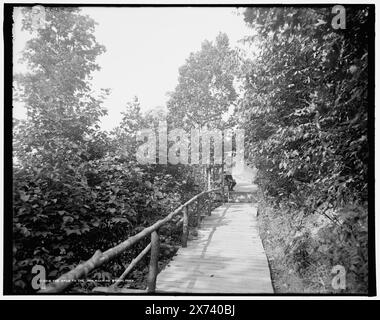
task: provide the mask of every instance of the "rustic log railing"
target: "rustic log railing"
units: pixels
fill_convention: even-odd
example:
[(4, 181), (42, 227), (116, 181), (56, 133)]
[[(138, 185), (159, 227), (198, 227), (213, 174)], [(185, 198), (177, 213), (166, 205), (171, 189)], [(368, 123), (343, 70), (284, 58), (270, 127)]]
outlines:
[(38, 290), (38, 293), (58, 293), (67, 289), (73, 285), (76, 280), (86, 277), (90, 272), (116, 257), (128, 249), (141, 240), (150, 235), (152, 240), (149, 245), (135, 258), (131, 262), (123, 273), (110, 288), (115, 288), (124, 280), (127, 275), (150, 250), (149, 273), (147, 279), (147, 288), (145, 292), (150, 293), (154, 293), (156, 289), (156, 280), (158, 272), (158, 262), (160, 246), (159, 239), (159, 229), (165, 224), (173, 219), (179, 213), (183, 212), (183, 217), (177, 223), (177, 225), (183, 224), (182, 242), (182, 246), (186, 248), (189, 231), (189, 206), (196, 202), (197, 207), (196, 214), (196, 225), (200, 224), (200, 200), (207, 195), (207, 214), (211, 216), (211, 194), (221, 192), (223, 197), (223, 188), (218, 188), (201, 192), (176, 209), (164, 218), (156, 222), (135, 235), (130, 237), (116, 246), (109, 249), (104, 252), (97, 250), (91, 258), (50, 283), (46, 285), (45, 289)]

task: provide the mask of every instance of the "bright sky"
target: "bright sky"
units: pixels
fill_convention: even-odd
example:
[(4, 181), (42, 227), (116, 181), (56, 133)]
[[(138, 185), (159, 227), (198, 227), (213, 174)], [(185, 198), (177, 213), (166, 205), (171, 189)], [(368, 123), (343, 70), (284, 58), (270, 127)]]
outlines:
[[(167, 92), (173, 91), (177, 83), (178, 73), (178, 68), (185, 63), (186, 58), (193, 52), (200, 50), (202, 40), (214, 40), (219, 32), (225, 32), (229, 37), (232, 47), (239, 45), (238, 41), (252, 32), (245, 24), (241, 15), (237, 15), (237, 9), (216, 7), (210, 8), (205, 7), (191, 8), (166, 8), (162, 7), (150, 8), (112, 8), (108, 7), (96, 8), (85, 7), (81, 10), (99, 23), (95, 33), (98, 42), (106, 46), (107, 51), (96, 60), (102, 69), (94, 74), (93, 83), (96, 88), (111, 88), (111, 94), (105, 103), (109, 114), (102, 119), (102, 127), (107, 130), (117, 125), (120, 120), (120, 114), (126, 103), (136, 95), (140, 99), (142, 110), (147, 110), (159, 106), (165, 106), (167, 99)], [(15, 12), (14, 45), (14, 55), (16, 60), (28, 39), (28, 34), (20, 31), (21, 21), (20, 13)], [(20, 106), (16, 106), (14, 113), (15, 118), (21, 118), (24, 112)], [(14, 61), (15, 70), (20, 70), (20, 66)]]

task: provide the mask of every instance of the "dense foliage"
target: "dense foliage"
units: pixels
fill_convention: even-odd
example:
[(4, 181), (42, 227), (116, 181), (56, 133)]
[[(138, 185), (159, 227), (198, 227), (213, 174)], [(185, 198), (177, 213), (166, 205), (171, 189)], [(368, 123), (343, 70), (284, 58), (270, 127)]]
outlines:
[(229, 40), (226, 34), (220, 33), (215, 40), (215, 42), (207, 41), (203, 42), (200, 51), (191, 54), (184, 65), (179, 70), (178, 84), (175, 89), (170, 95), (168, 103), (168, 110), (172, 116), (169, 121), (178, 127), (184, 125), (186, 128), (207, 126), (220, 128), (226, 126), (223, 116), (235, 103), (237, 95), (234, 85), (234, 79), (236, 78), (238, 63), (238, 59), (236, 51), (230, 48)]
[[(28, 116), (26, 120), (14, 121), (14, 173), (13, 177), (14, 237), (14, 292), (31, 292), (32, 267), (37, 264), (45, 266), (48, 279), (53, 279), (73, 268), (82, 260), (88, 260), (97, 249), (105, 250), (119, 243), (168, 213), (200, 190), (189, 169), (177, 166), (142, 166), (137, 163), (135, 157), (137, 131), (152, 124), (156, 116), (141, 114), (137, 99), (127, 104), (121, 124), (110, 134), (99, 129), (99, 120), (106, 112), (102, 105), (103, 98), (94, 98), (89, 81), (92, 71), (97, 70), (96, 57), (104, 51), (104, 47), (98, 44), (93, 35), (95, 23), (88, 17), (81, 15), (78, 9), (51, 8), (46, 10), (46, 28), (37, 30), (36, 35), (27, 44), (23, 58), (29, 65), (29, 73), (15, 76), (18, 97), (25, 105)], [(145, 243), (141, 243), (116, 261), (93, 274), (98, 278), (115, 278), (123, 272), (123, 263), (132, 259)], [(31, 31), (29, 9), (25, 9), (24, 29)], [(172, 238), (170, 230), (161, 234), (167, 240)]]
[[(246, 121), (242, 124), (247, 131), (248, 160), (258, 168), (257, 181), (265, 198), (277, 207), (285, 204), (287, 209), (297, 212), (302, 216), (321, 214), (331, 218), (330, 225), (325, 227), (318, 243), (310, 244), (306, 234), (302, 234), (297, 244), (291, 243), (292, 251), (301, 246), (309, 245), (323, 253), (318, 257), (320, 265), (325, 263), (323, 256), (328, 252), (329, 265), (342, 264), (359, 278), (362, 285), (359, 289), (363, 289), (367, 280), (367, 216), (366, 211), (368, 195), (368, 157), (367, 120), (369, 104), (368, 87), (369, 14), (368, 9), (346, 8), (347, 29), (334, 30), (331, 23), (334, 16), (329, 8), (250, 8), (245, 11), (244, 19), (253, 29), (256, 35), (245, 40), (256, 45), (257, 51), (254, 59), (246, 61), (242, 71), (244, 79), (244, 96), (240, 105), (240, 111)], [(295, 261), (304, 263), (307, 257), (299, 257)], [(300, 228), (308, 229), (306, 220)], [(294, 231), (297, 222), (292, 220)], [(283, 245), (283, 239), (276, 240)]]

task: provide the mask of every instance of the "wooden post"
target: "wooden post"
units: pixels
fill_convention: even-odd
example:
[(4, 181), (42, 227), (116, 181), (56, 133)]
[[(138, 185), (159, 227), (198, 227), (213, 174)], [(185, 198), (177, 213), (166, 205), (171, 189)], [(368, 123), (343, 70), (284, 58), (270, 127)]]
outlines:
[(216, 175), (216, 171), (217, 167), (214, 166), (212, 169), (212, 188), (213, 190), (216, 186), (215, 187)]
[[(222, 202), (223, 204), (225, 199), (224, 196), (225, 198), (224, 189), (224, 174), (225, 164), (224, 166), (225, 160), (225, 154), (224, 156), (225, 148), (224, 144), (223, 142), (222, 149), (222, 164), (221, 168), (222, 172), (221, 171), (222, 183), (222, 187), (221, 185), (222, 191)], [(224, 138), (224, 133), (223, 135), (223, 140)], [(224, 143), (224, 140), (223, 141)]]
[(211, 166), (208, 166), (208, 179), (207, 190), (210, 190), (211, 188)]
[(182, 247), (187, 247), (188, 231), (188, 207), (186, 206), (183, 211), (183, 226), (182, 243)]
[(224, 173), (224, 163), (222, 166), (222, 201), (224, 204), (225, 197), (225, 193), (224, 188), (225, 188)]
[(211, 214), (211, 193), (209, 193), (208, 196), (208, 206), (207, 204), (208, 212), (209, 217)]
[(156, 289), (156, 280), (158, 272), (158, 267), (159, 251), (160, 245), (159, 240), (159, 236), (157, 231), (153, 231), (151, 234), (151, 254), (149, 268), (149, 272), (147, 282), (147, 292), (150, 293), (154, 293)]
[(205, 186), (205, 190), (209, 189), (208, 188), (208, 172), (209, 174), (207, 165), (205, 165), (206, 180)]
[(197, 200), (196, 209), (196, 226), (198, 227), (200, 223), (201, 214), (200, 209), (200, 204), (201, 198), (200, 196)]

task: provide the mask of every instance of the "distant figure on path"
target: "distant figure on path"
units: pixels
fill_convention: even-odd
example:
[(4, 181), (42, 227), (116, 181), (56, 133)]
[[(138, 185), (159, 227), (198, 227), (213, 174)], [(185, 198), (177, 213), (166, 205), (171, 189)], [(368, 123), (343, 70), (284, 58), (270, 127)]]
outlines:
[(233, 191), (234, 186), (235, 188), (236, 182), (233, 178), (231, 174), (229, 173), (224, 172), (224, 178), (226, 183), (228, 187), (228, 188), (229, 191)]

